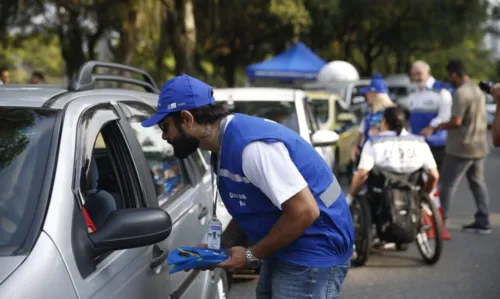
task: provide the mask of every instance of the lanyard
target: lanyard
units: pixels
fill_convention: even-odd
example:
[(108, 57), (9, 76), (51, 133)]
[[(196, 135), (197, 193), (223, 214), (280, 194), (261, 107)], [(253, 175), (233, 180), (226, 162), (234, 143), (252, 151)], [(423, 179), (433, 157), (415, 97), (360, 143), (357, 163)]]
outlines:
[(215, 178), (215, 170), (220, 171), (221, 160), (222, 144), (223, 137), (228, 119), (226, 116), (225, 118), (221, 120), (219, 130), (219, 138), (218, 136), (219, 144), (219, 152), (217, 156), (216, 167), (214, 170), (214, 165), (212, 165), (211, 178), (212, 187), (213, 195), (213, 215), (214, 219), (216, 217), (217, 201), (217, 188), (219, 181), (219, 176), (218, 174)]

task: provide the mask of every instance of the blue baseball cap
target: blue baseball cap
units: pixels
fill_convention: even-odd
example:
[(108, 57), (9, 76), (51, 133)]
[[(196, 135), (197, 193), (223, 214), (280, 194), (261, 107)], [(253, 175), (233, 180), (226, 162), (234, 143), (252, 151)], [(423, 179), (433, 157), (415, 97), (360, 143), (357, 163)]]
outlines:
[(372, 77), (372, 79), (369, 85), (369, 86), (360, 89), (360, 93), (364, 94), (368, 92), (383, 93), (388, 93), (388, 87), (387, 83), (383, 80), (382, 75), (379, 73), (375, 73)]
[(201, 81), (184, 74), (169, 80), (162, 86), (159, 97), (156, 113), (148, 119), (141, 123), (143, 127), (150, 127), (156, 125), (170, 113), (185, 110), (196, 108), (215, 103), (212, 87)]

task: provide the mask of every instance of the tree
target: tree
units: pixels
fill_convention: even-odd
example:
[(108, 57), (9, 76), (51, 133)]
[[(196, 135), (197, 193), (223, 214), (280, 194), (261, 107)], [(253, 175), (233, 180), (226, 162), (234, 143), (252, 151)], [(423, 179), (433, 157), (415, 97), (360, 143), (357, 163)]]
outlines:
[(198, 32), (198, 56), (207, 58), (222, 69), (222, 74), (228, 86), (234, 86), (236, 82), (236, 70), (264, 58), (276, 48), (283, 48), (287, 42), (298, 37), (300, 32), (308, 27), (310, 20), (309, 15), (301, 0), (256, 0), (251, 2), (226, 0), (197, 0), (195, 14)]
[(461, 43), (468, 38), (481, 34), (482, 29), (481, 22), (484, 20), (487, 6), (483, 0), (443, 0), (439, 1), (425, 0), (394, 0), (372, 1), (359, 0), (341, 1), (332, 1), (310, 0), (307, 4), (308, 9), (311, 13), (313, 21), (311, 32), (318, 32), (308, 36), (313, 46), (334, 54), (329, 57), (349, 61), (355, 65), (363, 76), (369, 76), (376, 70), (387, 73), (392, 72), (406, 72), (411, 56), (417, 54), (421, 55), (440, 49), (444, 49)]
[(178, 75), (184, 73), (194, 75), (195, 71), (195, 57), (197, 42), (197, 32), (194, 14), (193, 0), (162, 0), (166, 10), (166, 22), (164, 22), (162, 30), (166, 29), (166, 33), (168, 36), (175, 59), (175, 73)]

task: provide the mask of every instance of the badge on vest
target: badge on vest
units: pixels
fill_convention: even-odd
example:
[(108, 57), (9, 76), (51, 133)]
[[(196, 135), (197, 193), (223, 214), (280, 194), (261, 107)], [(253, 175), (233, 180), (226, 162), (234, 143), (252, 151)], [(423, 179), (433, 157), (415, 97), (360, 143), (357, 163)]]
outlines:
[(213, 217), (208, 224), (207, 244), (209, 249), (219, 250), (221, 246), (222, 222), (221, 224), (220, 220), (216, 217)]

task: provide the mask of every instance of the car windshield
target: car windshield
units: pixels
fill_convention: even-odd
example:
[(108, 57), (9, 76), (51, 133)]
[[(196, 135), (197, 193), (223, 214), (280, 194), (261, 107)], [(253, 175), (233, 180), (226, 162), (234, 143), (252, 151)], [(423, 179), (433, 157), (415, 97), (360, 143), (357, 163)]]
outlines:
[(485, 97), (486, 100), (486, 104), (495, 104), (495, 102), (493, 98), (490, 94), (486, 94)]
[(51, 141), (56, 119), (57, 111), (48, 109), (14, 108), (0, 107), (0, 240), (0, 256), (15, 254), (23, 244), (33, 221), (44, 179), (48, 161)]
[(329, 111), (329, 103), (328, 99), (315, 99), (311, 101), (312, 110), (317, 122), (319, 125), (323, 125), (328, 121)]
[(230, 113), (240, 113), (264, 118), (275, 121), (288, 127), (298, 133), (299, 133), (299, 128), (296, 110), (295, 103), (290, 101), (245, 101), (243, 102), (233, 101), (227, 103)]
[(391, 99), (395, 102), (397, 102), (401, 99), (407, 97), (409, 93), (409, 88), (405, 86), (389, 86), (389, 95)]

